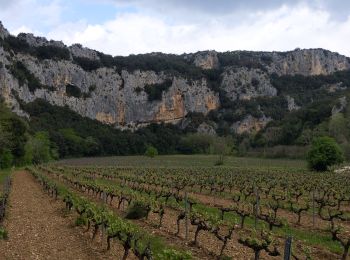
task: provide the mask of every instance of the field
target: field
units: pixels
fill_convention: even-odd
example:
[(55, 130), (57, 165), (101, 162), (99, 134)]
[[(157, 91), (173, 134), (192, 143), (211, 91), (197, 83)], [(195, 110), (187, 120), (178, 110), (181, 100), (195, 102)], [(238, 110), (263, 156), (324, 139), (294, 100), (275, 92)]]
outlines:
[[(249, 158), (226, 158), (224, 166), (213, 166), (216, 156), (159, 156), (153, 159), (140, 156), (127, 157), (90, 158), (65, 160), (57, 163), (28, 168), (27, 172), (14, 173), (14, 189), (18, 188), (19, 193), (26, 183), (39, 194), (39, 183), (47, 194), (40, 196), (40, 200), (50, 201), (35, 218), (44, 218), (49, 211), (52, 219), (57, 219), (64, 234), (69, 232), (75, 251), (78, 246), (86, 248), (83, 252), (75, 252), (82, 259), (235, 259), (281, 259), (286, 252), (285, 247), (286, 241), (291, 241), (291, 259), (346, 259), (350, 242), (349, 236), (350, 226), (350, 182), (348, 173), (312, 173), (307, 170), (305, 162), (294, 160), (272, 160)], [(7, 224), (10, 228), (9, 235), (11, 240), (11, 228), (15, 233), (16, 223), (11, 223), (11, 216), (22, 212), (10, 212), (10, 217)], [(51, 223), (47, 226), (58, 233), (57, 226)], [(46, 247), (64, 247), (60, 244), (53, 245), (46, 242)], [(24, 201), (32, 194), (22, 194)], [(70, 259), (68, 252), (65, 259)]]
[[(106, 157), (71, 159), (63, 160), (58, 163), (60, 165), (87, 166), (107, 166), (130, 167), (149, 167), (153, 168), (164, 167), (169, 167), (173, 168), (180, 167), (213, 167), (217, 159), (217, 155), (165, 155), (163, 156), (158, 156), (154, 158), (150, 158), (143, 156), (128, 156)], [(305, 170), (307, 165), (305, 161), (301, 160), (277, 159), (248, 158), (238, 157), (231, 157), (229, 156), (225, 158), (225, 164), (221, 167), (246, 168), (287, 168), (291, 168)]]

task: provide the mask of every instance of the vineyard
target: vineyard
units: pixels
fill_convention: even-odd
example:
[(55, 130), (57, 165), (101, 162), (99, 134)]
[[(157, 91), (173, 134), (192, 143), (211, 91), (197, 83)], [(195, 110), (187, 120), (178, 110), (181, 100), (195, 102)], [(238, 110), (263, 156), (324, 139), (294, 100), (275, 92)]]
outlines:
[(122, 249), (122, 259), (281, 259), (290, 255), (291, 259), (347, 259), (350, 242), (350, 182), (348, 173), (328, 173), (320, 174), (298, 169), (242, 167), (231, 168), (199, 167), (150, 167), (45, 165), (27, 168), (35, 179), (52, 198), (61, 201), (66, 211), (75, 216), (76, 224), (83, 227), (93, 241), (97, 241), (108, 251), (113, 250), (115, 245)]

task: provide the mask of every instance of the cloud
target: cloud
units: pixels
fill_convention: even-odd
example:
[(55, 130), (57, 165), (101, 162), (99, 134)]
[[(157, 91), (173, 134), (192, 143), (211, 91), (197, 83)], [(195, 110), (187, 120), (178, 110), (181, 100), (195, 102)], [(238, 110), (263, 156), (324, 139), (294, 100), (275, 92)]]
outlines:
[[(35, 33), (50, 39), (62, 40), (67, 44), (80, 43), (88, 47), (114, 55), (123, 55), (152, 52), (180, 53), (211, 49), (215, 49), (219, 51), (236, 50), (250, 50), (283, 51), (297, 48), (325, 48), (350, 56), (350, 51), (346, 43), (350, 37), (350, 5), (339, 0), (330, 1), (322, 0), (306, 0), (285, 1), (277, 0), (263, 1), (259, 0), (245, 1), (239, 0), (235, 1), (227, 0), (216, 1), (206, 0), (169, 0), (165, 1), (155, 0), (88, 0), (91, 7), (103, 1), (104, 8), (115, 8), (116, 13), (107, 19), (98, 21), (85, 19), (83, 14), (78, 15), (76, 19), (67, 18), (65, 10), (73, 6), (62, 0), (24, 0), (0, 1), (6, 3), (7, 8), (0, 10), (0, 18), (13, 34), (22, 30)], [(342, 9), (342, 18), (333, 18)], [(73, 7), (85, 3), (75, 0)], [(13, 15), (16, 10), (18, 15)], [(82, 10), (88, 10), (85, 6)]]
[(259, 0), (221, 0), (217, 1), (209, 0), (166, 0), (168, 1), (160, 0), (108, 0), (119, 6), (133, 6), (137, 7), (141, 10), (150, 10), (159, 13), (159, 12), (178, 15), (182, 13), (185, 17), (189, 14), (196, 16), (201, 13), (205, 13), (206, 15), (211, 17), (215, 16), (235, 13), (236, 14), (259, 11), (264, 11), (273, 9), (277, 9), (283, 6), (287, 6), (294, 7), (300, 4), (304, 4), (314, 9), (320, 9), (325, 10), (331, 14), (332, 18), (347, 18), (350, 12), (350, 1), (338, 0), (263, 0), (265, 1)]
[(200, 50), (215, 49), (219, 51), (236, 50), (262, 50), (271, 51), (275, 50), (282, 51), (293, 49), (297, 47), (304, 48), (311, 48), (322, 47), (345, 54), (350, 55), (350, 50), (346, 45), (347, 39), (350, 39), (350, 17), (344, 21), (337, 21), (331, 20), (331, 14), (324, 10), (315, 10), (303, 4), (293, 7), (285, 5), (273, 10), (253, 12), (238, 24), (234, 15), (227, 15), (220, 19), (208, 19), (201, 22), (185, 23), (187, 24), (168, 22), (160, 16), (154, 16), (137, 13), (128, 13), (117, 16), (112, 20), (105, 23), (92, 25), (87, 23), (66, 24), (57, 29), (50, 32), (49, 36), (56, 39), (61, 39), (68, 44), (78, 42), (91, 48), (115, 55), (126, 55), (134, 53), (160, 52), (175, 53), (194, 52)]
[(24, 28), (28, 31), (39, 32), (43, 31), (44, 32), (49, 30), (61, 22), (62, 7), (61, 0), (10, 0), (0, 0), (0, 20), (2, 20), (5, 26), (12, 32), (17, 32), (19, 29)]

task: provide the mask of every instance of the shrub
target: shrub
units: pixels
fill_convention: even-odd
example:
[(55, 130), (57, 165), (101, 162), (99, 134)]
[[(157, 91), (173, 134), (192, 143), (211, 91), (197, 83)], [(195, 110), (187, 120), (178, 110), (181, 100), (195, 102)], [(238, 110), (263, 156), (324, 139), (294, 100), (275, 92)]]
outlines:
[(10, 150), (6, 149), (0, 154), (0, 168), (3, 169), (10, 168), (12, 165), (14, 158)]
[(317, 171), (327, 171), (328, 167), (336, 164), (342, 163), (344, 160), (343, 152), (333, 138), (327, 137), (319, 137), (313, 141), (312, 146), (308, 153), (307, 158), (308, 163), (310, 168)]
[(180, 252), (173, 249), (166, 249), (157, 255), (159, 259), (176, 260), (188, 260), (192, 259), (191, 253), (186, 251), (187, 252)]
[(134, 203), (129, 207), (126, 215), (125, 218), (130, 219), (140, 219), (146, 217), (148, 214), (149, 210), (144, 204), (136, 202), (137, 203)]
[(83, 226), (87, 225), (87, 218), (83, 215), (81, 215), (77, 217), (75, 221), (75, 225), (78, 226)]
[(86, 71), (91, 71), (96, 70), (101, 67), (102, 67), (102, 65), (99, 60), (93, 60), (88, 58), (82, 57), (74, 57), (74, 62), (77, 64)]
[(46, 59), (65, 60), (69, 60), (70, 58), (70, 54), (69, 49), (56, 46), (49, 45), (47, 46), (41, 46), (37, 47), (35, 51), (36, 51), (35, 54), (39, 59)]
[(4, 240), (8, 239), (8, 234), (4, 227), (1, 227), (0, 225), (0, 240)]
[(153, 158), (158, 155), (158, 151), (155, 147), (151, 146), (148, 146), (146, 150), (145, 155), (148, 157)]
[(28, 85), (29, 90), (33, 93), (36, 89), (41, 88), (44, 86), (40, 83), (39, 79), (35, 77), (35, 75), (30, 72), (22, 62), (18, 61), (17, 62), (13, 64), (10, 68), (10, 72), (12, 73), (14, 77), (16, 77), (20, 86), (24, 85), (26, 82)]
[(160, 100), (162, 99), (162, 95), (163, 91), (167, 91), (171, 86), (172, 84), (172, 80), (168, 80), (170, 79), (166, 80), (162, 83), (156, 84), (146, 85), (144, 89), (145, 91), (148, 95), (148, 99), (149, 101)]
[(67, 84), (66, 87), (66, 92), (69, 97), (74, 96), (72, 97), (80, 98), (82, 95), (81, 90), (76, 86), (71, 84)]

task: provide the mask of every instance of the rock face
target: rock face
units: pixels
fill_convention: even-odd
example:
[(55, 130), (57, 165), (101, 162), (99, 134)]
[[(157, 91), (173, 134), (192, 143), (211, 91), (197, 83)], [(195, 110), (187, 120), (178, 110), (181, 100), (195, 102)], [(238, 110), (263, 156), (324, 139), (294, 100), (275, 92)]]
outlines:
[(349, 58), (342, 55), (325, 50), (321, 49), (309, 49), (301, 50), (297, 49), (297, 50), (289, 52), (283, 53), (271, 53), (270, 56), (272, 61), (267, 68), (270, 73), (276, 73), (279, 75), (291, 75), (300, 74), (305, 76), (316, 75), (326, 75), (338, 71), (350, 69), (350, 63)]
[[(273, 97), (278, 95), (277, 91), (272, 85), (270, 80), (272, 72), (281, 75), (290, 75), (301, 74), (307, 76), (312, 75), (329, 74), (339, 70), (350, 69), (350, 61), (347, 57), (321, 49), (299, 50), (284, 53), (278, 52), (251, 52), (247, 55), (242, 52), (233, 52), (233, 59), (227, 63), (227, 59), (221, 59), (225, 54), (221, 54), (214, 51), (207, 51), (173, 57), (178, 67), (180, 61), (180, 72), (172, 73), (168, 71), (156, 71), (144, 69), (125, 69), (116, 65), (105, 67), (101, 65), (106, 57), (100, 53), (77, 44), (68, 47), (59, 41), (49, 41), (41, 37), (36, 37), (32, 34), (20, 34), (17, 39), (28, 44), (32, 48), (48, 50), (56, 48), (38, 48), (42, 46), (52, 46), (65, 49), (69, 53), (68, 57), (47, 59), (39, 58), (30, 52), (13, 51), (3, 44), (10, 35), (0, 22), (0, 94), (15, 112), (23, 116), (27, 116), (20, 108), (19, 102), (31, 102), (39, 98), (43, 99), (54, 105), (67, 106), (81, 115), (123, 129), (132, 129), (144, 126), (152, 122), (163, 122), (172, 123), (183, 122), (188, 113), (194, 112), (206, 115), (211, 111), (220, 108), (218, 89), (222, 90), (231, 101), (248, 100), (258, 97)], [(257, 131), (264, 127), (271, 119), (267, 117), (255, 118), (250, 115), (245, 115), (244, 119), (233, 124), (231, 128), (238, 133)], [(18, 63), (23, 64), (24, 68), (38, 80), (41, 86), (34, 89), (29, 88), (28, 80), (20, 81), (12, 68)], [(151, 101), (146, 86), (160, 87), (165, 82), (171, 83), (167, 88), (161, 91), (161, 96)], [(78, 57), (85, 62), (96, 62), (99, 66), (90, 70), (84, 70), (74, 58)], [(215, 126), (207, 125), (200, 125), (199, 132), (208, 133), (213, 133)], [(216, 90), (213, 86), (212, 80), (204, 73), (221, 72), (216, 79)], [(289, 110), (299, 109), (293, 98), (286, 97)], [(71, 95), (66, 89), (71, 86), (78, 89), (79, 95)], [(202, 73), (194, 77), (190, 76), (193, 71)], [(189, 66), (189, 73), (184, 72), (184, 66)]]
[(74, 57), (78, 57), (85, 58), (93, 60), (100, 60), (100, 59), (96, 51), (86, 48), (79, 44), (75, 44), (69, 47), (71, 53)]
[(246, 100), (257, 97), (262, 96), (277, 96), (277, 91), (271, 84), (270, 79), (268, 74), (264, 72), (260, 69), (249, 69), (245, 67), (240, 68), (229, 68), (223, 73), (222, 77), (223, 77), (222, 81), (221, 86), (226, 92), (228, 97), (233, 101), (237, 99)]
[(264, 116), (260, 118), (255, 118), (250, 115), (249, 115), (241, 121), (239, 121), (233, 124), (231, 127), (233, 130), (235, 132), (239, 134), (245, 133), (246, 132), (248, 133), (257, 132), (265, 127), (272, 119)]
[(1, 21), (0, 22), (0, 39), (3, 39), (9, 36), (9, 32), (4, 27)]
[(289, 96), (289, 95), (286, 96), (288, 109), (290, 111), (301, 109), (300, 108), (295, 102), (294, 98)]
[(212, 69), (217, 69), (219, 66), (219, 60), (217, 54), (217, 52), (213, 51), (209, 51), (207, 52), (201, 52), (196, 54), (194, 58), (194, 63), (196, 66), (201, 68), (205, 70)]
[(216, 135), (216, 132), (214, 126), (208, 124), (204, 122), (201, 124), (200, 124), (197, 130), (198, 133), (203, 134), (212, 135)]
[(65, 47), (64, 43), (61, 41), (56, 41), (50, 40), (52, 41), (47, 41), (47, 39), (43, 37), (37, 37), (35, 36), (31, 33), (20, 33), (18, 36), (18, 38), (26, 42), (31, 46), (37, 47), (42, 46), (50, 46), (61, 47), (61, 48)]
[(338, 113), (343, 111), (346, 107), (348, 102), (347, 103), (347, 99), (345, 95), (344, 97), (339, 98), (338, 101), (338, 105), (334, 106), (332, 109), (332, 116)]
[[(141, 71), (137, 70), (132, 73), (124, 70), (120, 74), (111, 68), (101, 68), (91, 72), (87, 72), (77, 65), (67, 61), (44, 60), (40, 62), (31, 56), (19, 54), (14, 58), (22, 62), (29, 71), (44, 85), (51, 89), (41, 88), (31, 93), (26, 85), (20, 86), (16, 78), (11, 75), (7, 69), (3, 68), (0, 73), (1, 80), (1, 91), (6, 101), (16, 107), (16, 100), (12, 93), (17, 93), (18, 97), (25, 102), (31, 102), (38, 98), (42, 98), (55, 105), (66, 106), (82, 115), (99, 121), (108, 124), (124, 127), (134, 128), (152, 122), (176, 122), (184, 118), (188, 112), (197, 112), (206, 114), (210, 111), (219, 107), (219, 100), (218, 95), (209, 89), (205, 80), (192, 81), (189, 83), (186, 79), (179, 77), (171, 77), (172, 84), (168, 91), (163, 92), (162, 100), (150, 102), (147, 95), (144, 91), (144, 86), (164, 82), (169, 76), (151, 71)], [(77, 86), (86, 97), (79, 98), (67, 95), (66, 89), (67, 85)], [(11, 64), (6, 59), (5, 64)]]

